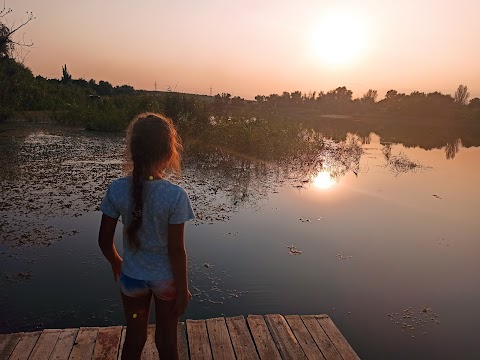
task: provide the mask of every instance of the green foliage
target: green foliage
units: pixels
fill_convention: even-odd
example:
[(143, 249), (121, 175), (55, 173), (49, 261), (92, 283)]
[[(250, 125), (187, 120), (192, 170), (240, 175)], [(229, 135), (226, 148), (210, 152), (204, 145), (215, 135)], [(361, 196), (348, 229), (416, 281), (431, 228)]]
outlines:
[(159, 111), (158, 101), (154, 97), (147, 95), (137, 95), (133, 96), (125, 95), (120, 95), (113, 97), (89, 97), (85, 103), (76, 104), (62, 117), (62, 122), (70, 124), (84, 125), (88, 130), (103, 131), (122, 131), (133, 117), (140, 113), (148, 111), (154, 112)]
[(0, 120), (4, 120), (11, 116), (18, 108), (23, 108), (28, 103), (33, 84), (33, 75), (29, 69), (9, 58), (0, 59)]

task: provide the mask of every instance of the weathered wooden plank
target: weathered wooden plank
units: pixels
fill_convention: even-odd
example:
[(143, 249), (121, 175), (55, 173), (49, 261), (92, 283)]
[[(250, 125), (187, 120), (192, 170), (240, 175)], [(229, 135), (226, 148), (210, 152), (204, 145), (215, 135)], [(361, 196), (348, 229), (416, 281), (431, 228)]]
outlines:
[(8, 359), (11, 354), (15, 348), (23, 334), (23, 332), (19, 332), (21, 333), (5, 334), (0, 334), (0, 359)]
[[(242, 316), (204, 320), (187, 320), (187, 324), (179, 323), (177, 329), (180, 359), (185, 360), (189, 359), (189, 349), (191, 359), (237, 359), (241, 360), (276, 359), (312, 359), (355, 360), (359, 358), (335, 325), (327, 315), (292, 315), (284, 317), (277, 314), (264, 316), (249, 315), (246, 321)], [(49, 329), (40, 332), (9, 334), (0, 334), (0, 359), (26, 359), (43, 360), (50, 359), (57, 360), (78, 359), (85, 360), (92, 359), (113, 360), (120, 359), (127, 327), (117, 326), (105, 328), (88, 328), (59, 330)], [(158, 354), (155, 344), (155, 325), (150, 325), (148, 329), (147, 342), (142, 356), (143, 360), (158, 359)]]
[(77, 336), (79, 329), (63, 329), (60, 333), (54, 348), (50, 356), (50, 360), (67, 360), (69, 357), (72, 350), (73, 345)]
[(191, 360), (197, 360), (212, 359), (212, 355), (209, 342), (206, 324), (205, 320), (187, 320), (186, 322), (190, 355)]
[(282, 359), (286, 360), (290, 359), (292, 360), (305, 359), (305, 355), (302, 349), (287, 323), (283, 316), (277, 314), (265, 315), (266, 321), (275, 343), (277, 346), (282, 357)]
[(88, 360), (92, 358), (93, 353), (96, 339), (99, 329), (98, 327), (81, 327), (79, 330), (69, 357), (69, 360)]
[(351, 359), (359, 360), (358, 356), (352, 348), (330, 318), (330, 317), (323, 315), (316, 315), (315, 317), (322, 327), (325, 332), (339, 352), (344, 360), (353, 360)]
[(120, 360), (122, 355), (123, 347), (125, 339), (126, 333), (126, 326), (123, 326), (122, 328), (120, 344), (119, 343), (119, 348), (118, 355), (117, 359)]
[(301, 318), (306, 327), (311, 335), (313, 339), (323, 354), (326, 359), (331, 360), (342, 360), (341, 356), (320, 325), (314, 315), (302, 315)]
[(206, 320), (207, 329), (213, 356), (214, 359), (223, 360), (228, 360), (235, 359), (235, 355), (233, 349), (230, 338), (224, 318), (220, 317), (221, 318), (213, 318)]
[(120, 339), (121, 339), (122, 326), (113, 326), (111, 327), (99, 328), (95, 344), (93, 355), (93, 359), (98, 360), (116, 360), (118, 355)]
[(148, 325), (147, 334), (147, 340), (143, 350), (142, 353), (141, 359), (144, 360), (150, 360), (159, 359), (159, 356), (158, 351), (156, 347), (155, 340), (155, 329), (156, 325), (154, 324), (150, 324), (152, 325)]
[(308, 359), (325, 359), (325, 358), (309, 332), (302, 321), (299, 315), (289, 315), (284, 317), (290, 327), (298, 342), (299, 343)]
[(230, 317), (225, 319), (228, 329), (234, 350), (237, 360), (258, 360), (259, 358), (254, 344), (249, 330), (246, 323), (244, 316), (237, 316), (235, 317)]
[(247, 322), (255, 344), (256, 348), (261, 359), (270, 360), (270, 359), (281, 360), (280, 354), (269, 331), (264, 319), (262, 315), (249, 315), (247, 318)]
[(30, 355), (29, 359), (34, 360), (48, 360), (54, 348), (61, 331), (60, 329), (46, 329), (42, 331), (42, 332), (37, 342)]
[(36, 331), (34, 332), (26, 332), (22, 335), (15, 348), (11, 354), (9, 359), (16, 360), (27, 360), (30, 355), (42, 331)]
[(180, 360), (189, 360), (188, 347), (187, 339), (186, 334), (186, 330), (185, 323), (183, 322), (179, 322), (177, 328), (178, 349), (179, 357)]

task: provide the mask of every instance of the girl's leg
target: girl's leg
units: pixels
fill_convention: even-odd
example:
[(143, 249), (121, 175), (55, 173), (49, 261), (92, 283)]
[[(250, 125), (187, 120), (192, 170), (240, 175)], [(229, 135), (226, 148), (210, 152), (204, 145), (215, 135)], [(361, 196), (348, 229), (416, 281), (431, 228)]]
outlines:
[(121, 294), (125, 313), (127, 326), (125, 340), (122, 352), (122, 360), (133, 360), (141, 358), (141, 354), (147, 338), (147, 330), (149, 318), (152, 293), (150, 291), (148, 294), (136, 297), (132, 297)]
[(165, 301), (153, 296), (155, 301), (156, 323), (155, 343), (161, 359), (170, 359), (174, 360), (178, 359), (177, 336), (177, 331), (178, 317), (174, 315), (175, 300)]

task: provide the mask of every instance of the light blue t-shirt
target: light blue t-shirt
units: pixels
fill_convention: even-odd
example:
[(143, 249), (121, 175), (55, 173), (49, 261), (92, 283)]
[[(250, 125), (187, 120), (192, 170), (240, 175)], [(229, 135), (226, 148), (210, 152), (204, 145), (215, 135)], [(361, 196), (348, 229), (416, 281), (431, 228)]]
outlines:
[(144, 198), (142, 218), (142, 224), (137, 233), (138, 238), (141, 244), (139, 249), (135, 251), (129, 247), (127, 239), (126, 230), (132, 219), (133, 200), (131, 193), (132, 177), (125, 177), (113, 181), (108, 188), (106, 195), (101, 204), (100, 209), (105, 215), (118, 219), (121, 215), (124, 226), (123, 237), (123, 257), (122, 272), (129, 277), (136, 279), (149, 281), (156, 280), (167, 280), (173, 278), (171, 267), (168, 255), (168, 224), (181, 224), (194, 219), (194, 215), (187, 192), (181, 187), (163, 179), (144, 182), (143, 194)]

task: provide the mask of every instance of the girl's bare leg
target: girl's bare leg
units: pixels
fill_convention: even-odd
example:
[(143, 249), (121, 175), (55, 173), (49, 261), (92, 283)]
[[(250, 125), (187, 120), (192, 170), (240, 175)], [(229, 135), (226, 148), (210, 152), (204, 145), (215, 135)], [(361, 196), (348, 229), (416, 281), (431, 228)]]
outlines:
[(152, 293), (147, 295), (138, 297), (131, 297), (127, 296), (122, 293), (122, 298), (127, 326), (125, 340), (122, 352), (122, 360), (133, 360), (140, 359), (143, 348), (147, 339), (147, 329), (149, 318)]
[(155, 301), (156, 323), (155, 343), (161, 359), (170, 359), (174, 360), (178, 359), (177, 331), (178, 317), (174, 315), (175, 300), (169, 301), (165, 301), (153, 296)]

